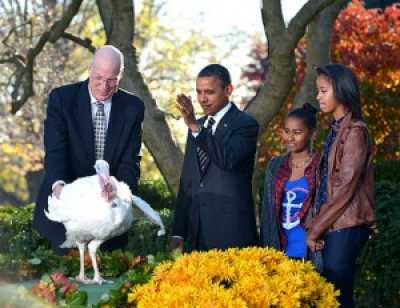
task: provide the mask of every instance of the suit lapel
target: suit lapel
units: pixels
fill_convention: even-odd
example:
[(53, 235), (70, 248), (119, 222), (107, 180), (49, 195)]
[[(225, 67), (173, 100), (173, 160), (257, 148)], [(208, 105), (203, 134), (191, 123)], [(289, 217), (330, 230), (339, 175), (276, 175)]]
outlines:
[[(236, 106), (233, 103), (228, 111), (219, 122), (215, 132), (214, 137), (217, 141), (222, 139), (221, 138), (231, 129), (231, 124), (234, 119), (240, 112)], [(193, 138), (194, 150), (194, 154), (196, 158), (196, 168), (197, 168), (200, 180), (206, 175), (209, 169), (211, 161), (209, 161), (204, 174), (202, 175), (200, 168), (199, 158), (197, 152), (197, 147), (193, 136), (190, 137)], [(200, 118), (199, 123), (203, 126), (207, 116)]]
[(117, 146), (120, 139), (121, 133), (125, 123), (124, 118), (124, 105), (120, 97), (120, 92), (113, 95), (109, 122), (107, 131), (106, 140), (105, 146), (104, 159), (111, 164), (113, 154)]
[(215, 132), (214, 137), (220, 140), (225, 134), (225, 133), (231, 129), (231, 125), (233, 120), (240, 112), (236, 106), (232, 103), (231, 102), (231, 106), (227, 113), (225, 114), (218, 124), (218, 125)]
[(94, 161), (95, 156), (94, 149), (94, 141), (93, 124), (91, 107), (90, 102), (90, 98), (88, 88), (88, 83), (87, 81), (82, 84), (78, 94), (77, 99), (75, 111), (75, 118), (77, 123), (77, 127), (79, 127), (79, 133), (82, 139), (82, 145), (85, 151), (86, 155), (90, 162)]

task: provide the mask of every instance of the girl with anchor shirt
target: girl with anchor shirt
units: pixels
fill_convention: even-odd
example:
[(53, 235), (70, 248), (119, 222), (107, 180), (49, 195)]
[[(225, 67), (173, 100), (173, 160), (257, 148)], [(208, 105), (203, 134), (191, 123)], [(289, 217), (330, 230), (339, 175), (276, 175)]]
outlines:
[(303, 107), (292, 110), (287, 116), (283, 133), (283, 140), (288, 153), (270, 159), (265, 176), (264, 193), (261, 210), (261, 228), (260, 232), (262, 245), (282, 250), (287, 256), (297, 259), (307, 258), (307, 245), (304, 224), (308, 217), (308, 213), (314, 198), (316, 184), (315, 175), (320, 156), (312, 150), (312, 141), (316, 133), (316, 109), (311, 105), (306, 103)]

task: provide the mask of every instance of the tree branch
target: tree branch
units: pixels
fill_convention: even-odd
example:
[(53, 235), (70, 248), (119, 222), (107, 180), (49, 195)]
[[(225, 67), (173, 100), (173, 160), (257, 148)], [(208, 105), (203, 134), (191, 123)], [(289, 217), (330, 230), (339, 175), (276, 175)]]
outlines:
[(296, 95), (294, 102), (294, 106), (299, 106), (306, 102), (312, 103), (316, 104), (316, 93), (315, 82), (316, 76), (315, 67), (329, 63), (331, 58), (330, 52), (332, 32), (337, 16), (349, 1), (350, 0), (338, 0), (331, 5), (320, 12), (311, 22), (308, 27), (306, 36), (307, 46), (305, 58), (306, 64), (306, 73), (300, 89)]
[(4, 58), (0, 58), (0, 64), (11, 63), (17, 66), (19, 66), (23, 67), (24, 60), (25, 60), (22, 56), (17, 54), (8, 56), (8, 54), (7, 52)]
[(42, 50), (47, 42), (55, 43), (59, 37), (63, 34), (65, 30), (70, 24), (73, 18), (78, 12), (81, 4), (83, 0), (72, 0), (71, 4), (67, 8), (61, 18), (53, 24), (49, 31), (44, 32), (39, 39), (38, 43), (34, 47), (29, 49), (24, 67), (17, 68), (16, 77), (11, 95), (12, 100), (11, 105), (11, 112), (16, 113), (21, 108), (28, 98), (34, 95), (33, 84), (33, 69), (35, 60)]
[(290, 22), (288, 28), (286, 29), (282, 15), (281, 4), (279, 0), (263, 0), (263, 5), (262, 9), (264, 26), (267, 34), (268, 54), (269, 64), (264, 83), (258, 92), (248, 109), (258, 121), (263, 132), (267, 127), (267, 125), (279, 111), (284, 103), (292, 87), (295, 75), (295, 61), (294, 50), (305, 31), (308, 22), (312, 20), (321, 10), (334, 2), (336, 0), (311, 0), (305, 4), (302, 8)]
[(96, 47), (92, 44), (92, 40), (91, 40), (87, 38), (83, 39), (74, 35), (70, 33), (64, 32), (61, 36), (61, 37), (69, 40), (87, 49), (92, 53), (93, 53), (96, 51)]
[(304, 35), (306, 27), (312, 20), (316, 15), (324, 9), (338, 0), (311, 0), (306, 3), (289, 23), (286, 33), (290, 35), (287, 35), (286, 42), (289, 48), (295, 48), (298, 42)]
[(106, 37), (109, 37), (112, 31), (112, 25), (113, 7), (111, 1), (107, 0), (97, 0), (96, 2), (99, 12), (104, 28), (106, 35)]
[(32, 23), (30, 19), (29, 21), (28, 21), (17, 26), (11, 28), (7, 35), (3, 38), (1, 42), (7, 47), (11, 48), (8, 44), (8, 40), (11, 36), (18, 28), (25, 27), (27, 25), (31, 25), (32, 27)]
[(279, 42), (279, 38), (283, 37), (285, 30), (285, 25), (282, 12), (281, 4), (281, 0), (263, 0), (261, 9), (262, 19), (264, 25), (264, 29), (267, 40), (268, 48), (268, 54), (270, 55), (275, 49), (275, 42)]

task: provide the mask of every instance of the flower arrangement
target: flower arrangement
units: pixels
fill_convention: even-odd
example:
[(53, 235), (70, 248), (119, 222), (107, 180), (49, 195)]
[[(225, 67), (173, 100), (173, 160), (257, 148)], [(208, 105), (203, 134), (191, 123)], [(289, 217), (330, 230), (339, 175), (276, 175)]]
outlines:
[(59, 272), (55, 272), (49, 276), (47, 275), (43, 276), (41, 280), (32, 287), (32, 293), (48, 302), (52, 304), (63, 304), (79, 306), (86, 305), (87, 301), (87, 293), (79, 290), (76, 283), (71, 283), (68, 279), (64, 274)]
[(230, 249), (225, 251), (213, 250), (206, 252), (195, 252), (183, 255), (174, 262), (170, 261), (162, 263), (155, 268), (153, 277), (147, 284), (134, 286), (128, 293), (127, 299), (129, 307), (249, 307), (285, 307), (289, 308), (298, 307), (339, 307), (336, 297), (339, 293), (335, 288), (317, 273), (310, 262), (296, 261), (288, 258), (281, 252), (267, 248), (246, 248), (244, 249)]

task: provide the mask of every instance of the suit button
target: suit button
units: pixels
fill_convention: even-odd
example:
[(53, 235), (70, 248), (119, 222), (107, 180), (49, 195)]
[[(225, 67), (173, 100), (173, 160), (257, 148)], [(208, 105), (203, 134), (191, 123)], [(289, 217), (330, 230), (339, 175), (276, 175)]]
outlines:
[(202, 189), (204, 186), (204, 185), (201, 181), (200, 186)]

